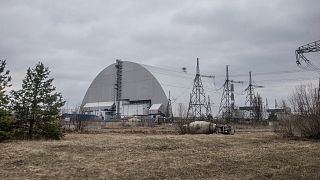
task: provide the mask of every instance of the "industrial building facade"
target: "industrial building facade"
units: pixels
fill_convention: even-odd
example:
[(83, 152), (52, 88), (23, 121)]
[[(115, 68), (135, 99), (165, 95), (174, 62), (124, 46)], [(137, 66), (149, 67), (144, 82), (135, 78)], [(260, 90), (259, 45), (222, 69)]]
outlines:
[[(117, 115), (122, 117), (131, 116), (165, 116), (172, 110), (173, 114), (178, 114), (179, 103), (187, 107), (191, 93), (194, 74), (189, 74), (145, 65), (127, 61), (118, 61), (100, 72), (92, 82), (85, 95), (81, 106), (83, 111), (87, 114), (92, 114), (101, 116), (105, 119), (109, 119)], [(173, 100), (174, 102), (171, 107), (169, 99)], [(204, 83), (204, 86), (209, 86), (208, 83)]]

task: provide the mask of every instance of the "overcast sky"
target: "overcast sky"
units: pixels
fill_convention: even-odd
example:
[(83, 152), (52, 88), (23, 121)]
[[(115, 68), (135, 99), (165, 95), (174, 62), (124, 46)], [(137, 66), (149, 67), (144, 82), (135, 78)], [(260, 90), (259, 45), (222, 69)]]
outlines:
[[(253, 71), (255, 82), (266, 87), (258, 90), (264, 97), (268, 97), (272, 102), (274, 98), (286, 99), (292, 88), (296, 85), (307, 83), (306, 79), (315, 79), (319, 76), (314, 72), (258, 74), (268, 72), (299, 71), (295, 63), (294, 50), (300, 46), (320, 39), (320, 0), (214, 0), (89, 0), (65, 0), (61, 1), (51, 0), (13, 0), (9, 1), (0, 0), (0, 59), (6, 59), (13, 78), (13, 89), (19, 89), (28, 67), (33, 67), (40, 60), (50, 67), (52, 76), (58, 89), (71, 106), (81, 103), (83, 97), (91, 82), (98, 73), (117, 59), (126, 60), (180, 71), (181, 67), (187, 67), (188, 72), (193, 73), (195, 69), (195, 58), (200, 57), (201, 72), (205, 74), (216, 75), (217, 88), (223, 84), (225, 64), (230, 65), (230, 70), (236, 80), (247, 80), (247, 71)], [(311, 60), (320, 62), (320, 55), (310, 55)]]

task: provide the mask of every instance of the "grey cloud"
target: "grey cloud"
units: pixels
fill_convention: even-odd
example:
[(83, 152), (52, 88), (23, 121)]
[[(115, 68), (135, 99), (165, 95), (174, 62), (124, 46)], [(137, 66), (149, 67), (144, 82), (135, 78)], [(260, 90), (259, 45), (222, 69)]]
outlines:
[[(295, 0), (285, 0), (261, 1), (247, 0), (227, 1), (165, 0), (161, 1), (153, 0), (124, 1), (110, 0), (106, 1), (100, 0), (89, 1), (83, 0), (77, 1), (71, 0), (63, 1), (22, 1), (0, 1), (0, 21), (2, 25), (0, 29), (0, 58), (8, 59), (8, 66), (14, 74), (14, 87), (18, 89), (27, 67), (35, 65), (38, 61), (42, 61), (50, 67), (58, 88), (72, 105), (81, 101), (84, 94), (90, 83), (99, 72), (118, 58), (156, 66), (178, 70), (182, 67), (187, 67), (190, 73), (194, 72), (195, 61), (196, 57), (200, 57), (201, 63), (201, 71), (206, 74), (212, 74), (217, 75), (216, 83), (220, 85), (224, 78), (225, 65), (229, 63), (232, 74), (244, 74), (250, 70), (254, 73), (290, 70), (298, 70), (295, 63), (294, 50), (301, 45), (319, 39), (320, 19), (319, 7), (320, 1), (314, 0), (303, 1)], [(269, 82), (264, 84), (271, 87), (261, 91), (267, 96), (281, 98), (290, 90), (286, 87), (279, 88)], [(304, 78), (313, 76), (314, 73), (310, 73), (294, 75), (289, 74), (279, 78), (300, 76)], [(267, 77), (256, 76), (257, 83)], [(280, 79), (271, 75), (270, 79)], [(236, 79), (246, 80), (245, 76)], [(316, 60), (318, 56), (309, 56)], [(287, 86), (293, 87), (294, 82)], [(217, 95), (215, 102), (219, 99)]]

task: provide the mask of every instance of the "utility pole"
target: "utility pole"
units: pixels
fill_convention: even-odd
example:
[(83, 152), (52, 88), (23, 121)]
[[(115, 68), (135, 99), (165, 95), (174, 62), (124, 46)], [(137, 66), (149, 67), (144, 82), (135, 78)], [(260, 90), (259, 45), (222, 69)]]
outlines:
[(169, 95), (168, 102), (166, 110), (166, 117), (170, 119), (171, 123), (173, 120), (173, 114), (172, 110), (171, 97), (170, 92), (169, 90)]
[(208, 113), (208, 105), (206, 101), (206, 98), (202, 82), (200, 73), (199, 62), (199, 58), (197, 58), (196, 77), (195, 75), (193, 89), (190, 95), (189, 107), (188, 108), (187, 115), (187, 119), (195, 120), (198, 119), (203, 120), (208, 116), (207, 111)]

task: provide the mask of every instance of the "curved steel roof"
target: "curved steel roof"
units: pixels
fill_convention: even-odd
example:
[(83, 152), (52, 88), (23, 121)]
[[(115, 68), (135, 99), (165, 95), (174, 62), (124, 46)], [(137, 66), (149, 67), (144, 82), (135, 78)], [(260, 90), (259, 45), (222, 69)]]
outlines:
[[(194, 74), (189, 74), (156, 67), (127, 61), (123, 61), (122, 86), (122, 99), (128, 99), (132, 101), (139, 100), (149, 100), (150, 98), (152, 104), (163, 104), (166, 108), (169, 96), (169, 90), (171, 98), (174, 115), (178, 115), (178, 108), (179, 104), (183, 105), (185, 110), (188, 106), (189, 100), (193, 85), (193, 81), (195, 76)], [(115, 63), (101, 71), (93, 81), (87, 91), (82, 103), (82, 106), (87, 103), (106, 102), (113, 101), (115, 94), (114, 86), (116, 78), (116, 72)], [(212, 96), (212, 91), (213, 85), (207, 79), (202, 81), (207, 95)]]

